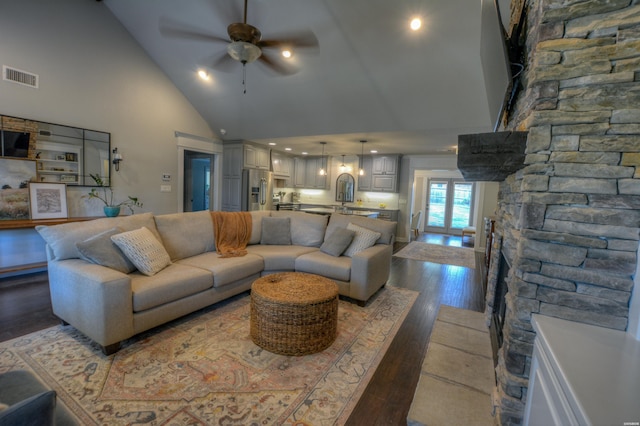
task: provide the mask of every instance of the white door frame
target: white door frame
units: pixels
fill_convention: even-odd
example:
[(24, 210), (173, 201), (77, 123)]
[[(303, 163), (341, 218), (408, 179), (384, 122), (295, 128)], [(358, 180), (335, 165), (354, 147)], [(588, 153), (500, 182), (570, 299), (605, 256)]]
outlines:
[(177, 190), (178, 204), (178, 212), (184, 212), (184, 150), (206, 153), (215, 155), (214, 165), (214, 169), (210, 176), (213, 181), (212, 188), (214, 196), (211, 200), (210, 207), (211, 210), (220, 210), (221, 206), (222, 158), (223, 149), (221, 140), (211, 139), (179, 132), (175, 132), (178, 158), (178, 186)]

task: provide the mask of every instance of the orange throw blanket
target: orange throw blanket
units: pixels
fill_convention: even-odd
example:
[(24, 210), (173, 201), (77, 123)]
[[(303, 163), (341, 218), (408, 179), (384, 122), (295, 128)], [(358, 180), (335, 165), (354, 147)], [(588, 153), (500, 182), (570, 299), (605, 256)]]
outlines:
[(250, 239), (252, 227), (252, 220), (249, 212), (227, 212), (211, 211), (213, 222), (216, 250), (220, 257), (239, 257), (247, 254), (246, 246)]

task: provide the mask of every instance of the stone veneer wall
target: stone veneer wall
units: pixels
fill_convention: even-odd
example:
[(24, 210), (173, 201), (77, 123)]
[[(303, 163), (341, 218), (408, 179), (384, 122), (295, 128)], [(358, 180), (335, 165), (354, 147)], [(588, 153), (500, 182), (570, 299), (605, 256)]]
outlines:
[[(501, 424), (521, 424), (525, 404), (534, 336), (530, 322), (532, 312), (622, 330), (626, 330), (639, 239), (640, 215), (640, 4), (630, 0), (527, 0), (527, 64), (524, 90), (520, 93), (515, 112), (507, 127), (511, 130), (528, 130), (525, 167), (501, 183), (496, 226), (503, 242), (503, 251), (511, 266), (508, 278), (507, 310), (503, 342), (496, 371), (498, 383), (494, 396), (495, 413)], [(514, 6), (524, 0), (514, 0)]]

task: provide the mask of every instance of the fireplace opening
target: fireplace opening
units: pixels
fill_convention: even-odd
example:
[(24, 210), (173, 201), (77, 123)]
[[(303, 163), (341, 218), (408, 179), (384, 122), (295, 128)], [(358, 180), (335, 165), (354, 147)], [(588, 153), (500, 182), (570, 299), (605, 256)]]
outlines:
[(500, 251), (500, 258), (493, 303), (492, 308), (490, 330), (494, 362), (495, 367), (498, 363), (498, 352), (502, 345), (503, 341), (503, 330), (506, 313), (506, 295), (508, 291), (507, 278), (510, 268), (510, 264), (502, 251)]

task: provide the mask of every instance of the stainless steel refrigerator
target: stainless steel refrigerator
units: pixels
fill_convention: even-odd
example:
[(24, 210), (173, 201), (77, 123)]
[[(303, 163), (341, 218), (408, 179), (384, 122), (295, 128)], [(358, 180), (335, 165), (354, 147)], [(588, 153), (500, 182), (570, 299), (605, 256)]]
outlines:
[(243, 172), (243, 181), (242, 186), (243, 190), (242, 199), (242, 211), (263, 210), (272, 210), (273, 206), (273, 179), (272, 172), (264, 170), (246, 169)]

